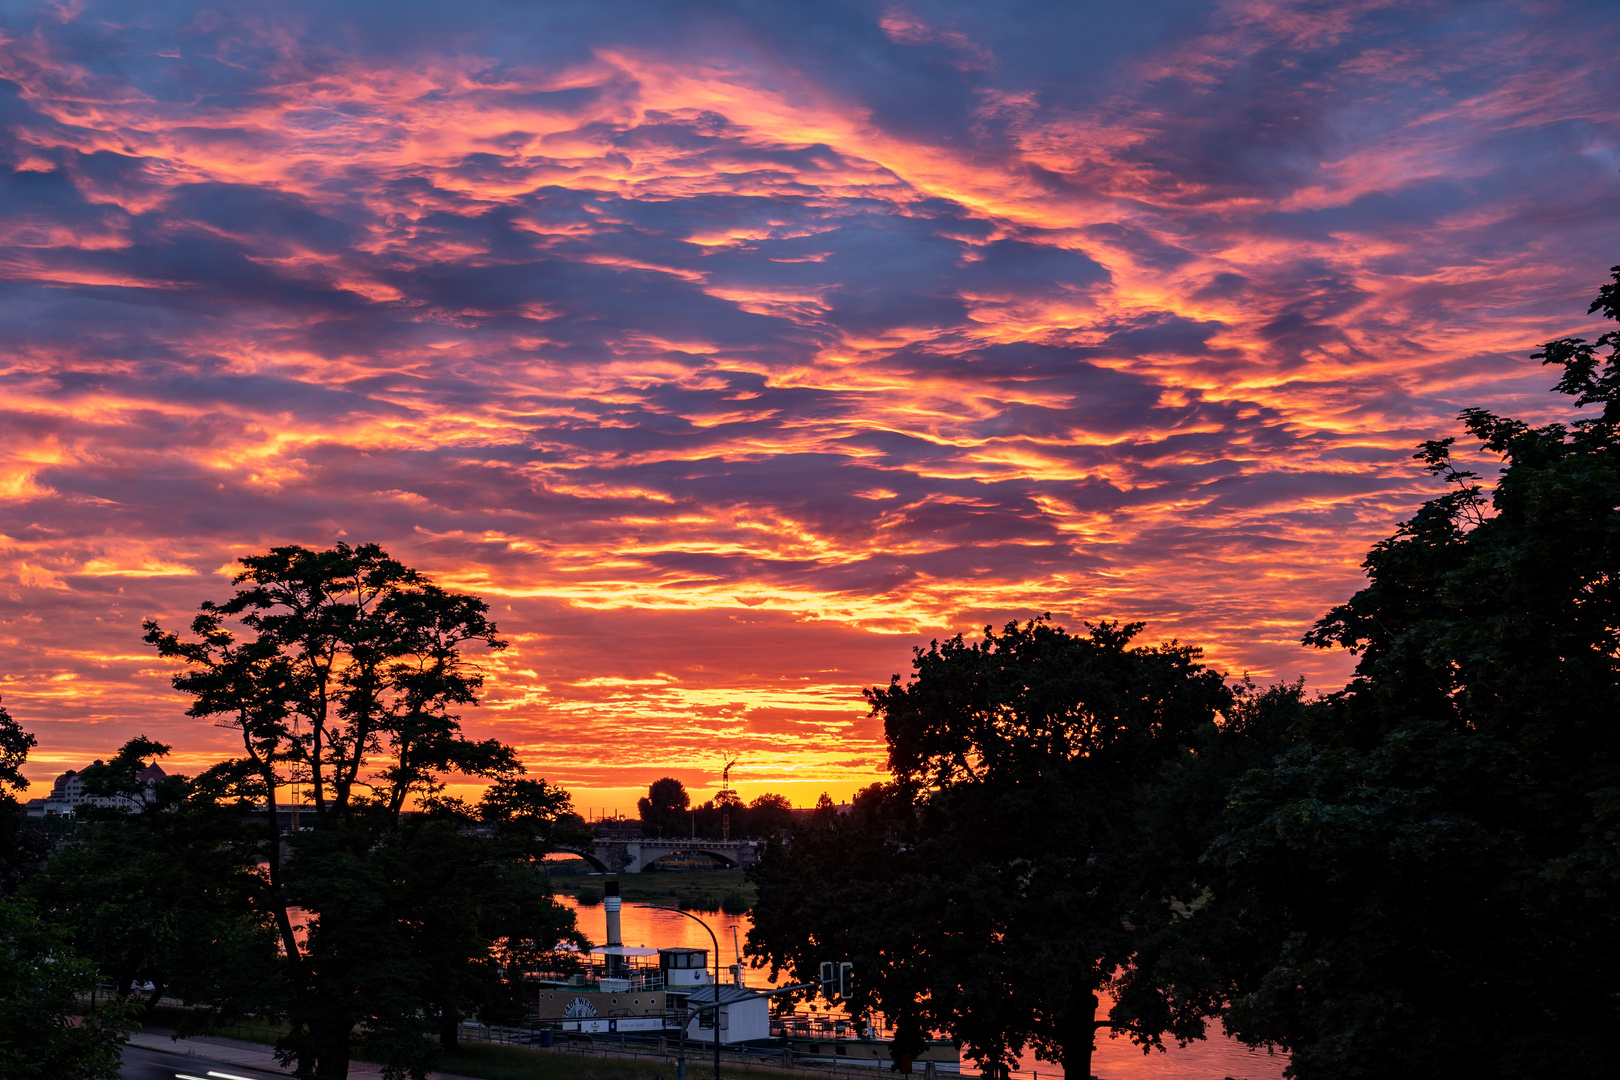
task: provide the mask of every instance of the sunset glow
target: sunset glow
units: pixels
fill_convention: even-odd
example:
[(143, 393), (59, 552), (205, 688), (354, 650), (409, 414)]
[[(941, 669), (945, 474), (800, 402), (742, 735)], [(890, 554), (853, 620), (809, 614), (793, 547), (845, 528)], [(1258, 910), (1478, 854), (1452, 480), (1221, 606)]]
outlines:
[(132, 4), (0, 4), (4, 137), (0, 171), (0, 643), (0, 696), (41, 744), (28, 763), (36, 782), (110, 752), (137, 732), (173, 743), (182, 770), (229, 753), (232, 733), (187, 718), (166, 666), (140, 644), (143, 617), (182, 626), (201, 601), (226, 597), (235, 558), (277, 544), (375, 541), (446, 585), (485, 596), (512, 648), (486, 658), (486, 700), (465, 726), (515, 744), (533, 772), (574, 790), (580, 807), (631, 811), (639, 788), (667, 773), (705, 794), (731, 757), (743, 794), (846, 795), (883, 772), (883, 744), (859, 691), (907, 669), (913, 645), (1048, 610), (1060, 622), (1143, 619), (1147, 638), (1195, 642), (1222, 671), (1336, 689), (1350, 658), (1300, 648), (1303, 630), (1357, 587), (1363, 553), (1436, 488), (1409, 455), (1469, 404), (1549, 417), (1552, 378), (1527, 355), (1548, 337), (1590, 331), (1585, 302), (1620, 254), (1615, 21), (1604, 5), (1307, 3), (1137, 4)]

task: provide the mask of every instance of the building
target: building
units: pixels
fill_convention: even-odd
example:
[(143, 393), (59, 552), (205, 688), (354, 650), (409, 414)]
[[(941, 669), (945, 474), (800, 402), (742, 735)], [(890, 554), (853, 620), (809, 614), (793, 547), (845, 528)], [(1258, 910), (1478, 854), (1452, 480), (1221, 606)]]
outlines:
[(687, 1031), (688, 1037), (699, 1042), (711, 1042), (714, 1037), (714, 1005), (718, 993), (720, 1038), (722, 1045), (771, 1039), (769, 999), (766, 995), (742, 986), (722, 984), (718, 986), (710, 984), (686, 993), (686, 1006), (690, 1012), (711, 1006), (690, 1020)]
[[(56, 778), (51, 794), (43, 798), (29, 799), (24, 806), (29, 817), (71, 816), (81, 807), (88, 805), (129, 811), (142, 809), (141, 801), (122, 796), (108, 797), (91, 796), (85, 793), (81, 771), (70, 770)], [(154, 763), (145, 766), (136, 774), (148, 795), (166, 775), (160, 766)], [(99, 766), (104, 763), (97, 759), (93, 765)]]

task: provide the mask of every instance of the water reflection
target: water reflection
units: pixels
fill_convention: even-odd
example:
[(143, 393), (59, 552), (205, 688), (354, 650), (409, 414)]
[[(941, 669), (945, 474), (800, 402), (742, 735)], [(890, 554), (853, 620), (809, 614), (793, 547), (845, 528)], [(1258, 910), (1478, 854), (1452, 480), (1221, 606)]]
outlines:
[[(1099, 1036), (1093, 1062), (1093, 1073), (1104, 1080), (1220, 1080), (1228, 1076), (1242, 1080), (1280, 1080), (1288, 1057), (1251, 1051), (1215, 1029), (1209, 1039), (1181, 1048), (1170, 1045), (1166, 1051), (1146, 1055), (1125, 1037)], [(625, 902), (621, 912), (622, 937), (626, 945), (699, 948), (713, 952), (709, 936), (696, 922), (682, 915), (643, 904)], [(733, 916), (718, 912), (697, 912), (698, 917), (712, 928), (719, 942), (722, 978), (729, 979), (728, 966), (737, 962), (734, 942), (744, 946), (751, 922), (747, 916)], [(576, 911), (580, 930), (596, 944), (604, 940), (606, 918), (604, 906), (581, 906), (570, 896), (558, 895), (558, 900)], [(1032, 1054), (1022, 1061), (1018, 1076), (1030, 1080), (1059, 1080), (1062, 1072), (1057, 1066), (1035, 1060)], [(768, 987), (767, 971), (744, 968), (745, 983), (755, 987)], [(963, 1075), (976, 1076), (978, 1072), (966, 1063)], [(711, 971), (715, 961), (709, 957)]]
[[(644, 904), (625, 902), (621, 909), (621, 934), (624, 944), (658, 948), (681, 947), (702, 949), (712, 954), (714, 947), (707, 933), (693, 920), (681, 914)], [(733, 916), (718, 912), (693, 912), (712, 929), (719, 943), (722, 977), (729, 981), (728, 966), (737, 962), (736, 947), (744, 946), (751, 923), (747, 916)], [(602, 944), (606, 933), (606, 914), (604, 905), (582, 906), (572, 897), (558, 894), (557, 900), (575, 910), (580, 931), (595, 944)], [(750, 971), (744, 968), (745, 984), (759, 987), (769, 985), (765, 971)], [(710, 954), (708, 961), (712, 972), (715, 958)]]

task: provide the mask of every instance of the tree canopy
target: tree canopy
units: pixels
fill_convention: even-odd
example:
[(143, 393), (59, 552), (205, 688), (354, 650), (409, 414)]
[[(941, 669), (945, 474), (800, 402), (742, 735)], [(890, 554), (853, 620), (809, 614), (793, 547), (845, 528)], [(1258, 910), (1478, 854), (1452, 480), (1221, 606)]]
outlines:
[[(1595, 1033), (1620, 1028), (1620, 925), (1612, 902), (1620, 887), (1620, 413), (1620, 332), (1610, 331), (1591, 343), (1570, 337), (1549, 342), (1535, 356), (1563, 370), (1556, 388), (1581, 409), (1570, 421), (1537, 426), (1475, 408), (1461, 413), (1462, 427), (1499, 466), (1488, 494), (1478, 475), (1457, 463), (1452, 438), (1426, 442), (1416, 457), (1451, 486), (1373, 548), (1364, 564), (1369, 584), (1318, 622), (1305, 641), (1354, 651), (1359, 659), (1351, 683), (1302, 713), (1275, 768), (1247, 776), (1234, 792), (1225, 834), (1213, 848), (1254, 943), (1255, 965), (1238, 973), (1227, 1024), (1248, 1040), (1287, 1046), (1300, 1077), (1372, 1077), (1396, 1059), (1414, 1074), (1449, 1076), (1598, 1075), (1607, 1067), (1608, 1047)], [(1619, 266), (1590, 309), (1620, 320)]]
[[(189, 716), (223, 718), (241, 732), (243, 756), (219, 763), (197, 780), (212, 793), (274, 806), (288, 787), (308, 793), (314, 822), (291, 833), (276, 812), (261, 815), (256, 850), (264, 858), (263, 880), (249, 898), (279, 939), (275, 1007), (291, 1026), (277, 1051), (306, 1080), (343, 1080), (357, 1035), (390, 1076), (423, 1077), (433, 1061), (435, 1033), (450, 1044), (464, 1015), (512, 1015), (512, 988), (503, 977), (513, 961), (579, 938), (570, 911), (554, 902), (535, 859), (554, 844), (572, 816), (566, 792), (527, 776), (510, 746), (465, 738), (455, 709), (475, 704), (483, 675), (465, 650), (475, 645), (491, 652), (505, 648), (482, 599), (443, 590), (375, 545), (338, 546), (322, 552), (289, 545), (243, 559), (234, 595), (223, 603), (203, 602), (187, 636), (147, 622), (146, 638), (161, 654), (187, 665), (173, 684), (192, 698)], [(446, 778), (455, 773), (492, 782), (476, 807), (443, 795)]]
[(63, 928), (41, 920), (30, 902), (7, 894), (30, 877), (46, 852), (25, 830), (21, 812), (11, 793), (27, 786), (20, 772), (37, 740), (0, 707), (0, 874), (0, 1009), (0, 1077), (31, 1078), (77, 1077), (86, 1080), (118, 1080), (120, 1048), (132, 1023), (132, 1011), (123, 1000), (88, 1002), (96, 986), (96, 967), (91, 961), (75, 953)]
[[(761, 864), (753, 954), (805, 977), (817, 950), (840, 946), (862, 958), (869, 1002), (897, 1021), (913, 1046), (929, 1026), (949, 1031), (985, 1067), (1006, 1069), (1026, 1047), (1074, 1077), (1089, 1077), (1095, 1030), (1113, 1026), (1148, 1044), (1202, 1033), (1207, 998), (1171, 979), (1169, 966), (1155, 966), (1123, 985), (1119, 975), (1206, 886), (1180, 861), (1169, 878), (1141, 856), (1153, 849), (1144, 809), (1164, 776), (1216, 736), (1215, 718), (1233, 699), (1221, 676), (1201, 666), (1197, 649), (1175, 643), (1135, 646), (1139, 624), (1098, 623), (1079, 636), (1039, 619), (986, 632), (978, 643), (959, 636), (916, 653), (913, 679), (868, 691), (874, 714), (883, 717), (893, 784), (843, 821), (830, 814)], [(1118, 985), (1132, 990), (1099, 1018), (1099, 994)]]
[(682, 782), (676, 778), (665, 777), (652, 782), (647, 795), (638, 800), (639, 816), (644, 833), (652, 835), (680, 835), (687, 832), (687, 814), (691, 804), (690, 796)]
[(14, 798), (16, 793), (27, 788), (28, 782), (21, 772), (28, 754), (38, 743), (34, 735), (23, 730), (0, 703), (0, 797)]

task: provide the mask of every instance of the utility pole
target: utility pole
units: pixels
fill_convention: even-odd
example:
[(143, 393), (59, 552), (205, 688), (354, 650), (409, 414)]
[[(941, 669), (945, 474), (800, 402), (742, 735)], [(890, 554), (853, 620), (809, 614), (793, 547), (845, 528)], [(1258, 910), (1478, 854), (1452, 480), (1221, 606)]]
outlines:
[[(648, 906), (677, 913), (698, 922), (708, 933), (714, 946), (714, 978), (713, 987), (715, 1000), (714, 1005), (713, 1028), (714, 1032), (713, 1049), (714, 1080), (720, 1080), (720, 1000), (719, 951), (717, 938), (712, 930), (705, 922), (689, 912), (678, 908), (661, 905), (648, 905)], [(685, 1027), (683, 1023), (682, 1035), (683, 1049), (681, 1066), (684, 1070), (684, 1051)], [(704, 1010), (700, 1006), (699, 1015)]]

